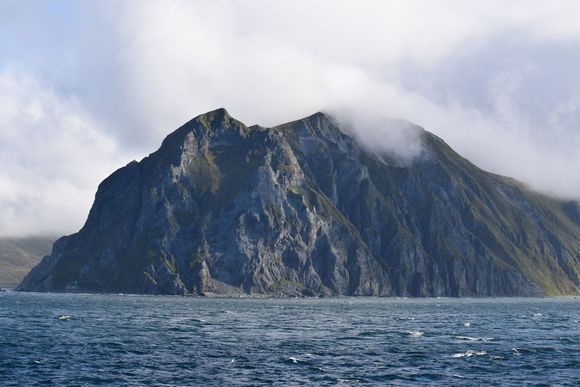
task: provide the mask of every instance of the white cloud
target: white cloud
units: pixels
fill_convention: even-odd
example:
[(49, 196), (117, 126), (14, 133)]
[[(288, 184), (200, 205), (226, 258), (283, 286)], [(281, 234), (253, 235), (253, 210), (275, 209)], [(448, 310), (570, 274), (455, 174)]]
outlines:
[[(555, 30), (553, 23), (559, 14), (566, 20), (579, 8), (576, 2), (561, 2), (555, 7), (542, 3), (518, 2), (505, 6), (504, 2), (466, 2), (446, 1), (435, 3), (426, 1), (398, 2), (299, 2), (285, 3), (256, 1), (240, 6), (234, 2), (212, 2), (154, 1), (146, 4), (130, 3), (126, 10), (122, 38), (127, 44), (125, 65), (134, 70), (131, 80), (138, 109), (146, 107), (153, 130), (170, 128), (198, 113), (223, 105), (245, 122), (272, 125), (323, 109), (333, 111), (348, 110), (351, 117), (357, 117), (361, 132), (376, 139), (378, 133), (385, 133), (387, 148), (401, 151), (400, 135), (376, 130), (377, 125), (386, 115), (415, 122), (443, 137), (460, 152), (483, 168), (522, 179), (535, 188), (558, 196), (580, 198), (580, 180), (574, 176), (580, 168), (578, 151), (570, 145), (579, 144), (579, 130), (566, 130), (567, 139), (555, 136), (555, 127), (534, 126), (536, 106), (526, 101), (531, 97), (527, 83), (538, 73), (551, 71), (529, 57), (510, 59), (493, 47), (520, 35), (524, 47), (543, 47), (553, 41), (580, 42), (580, 30), (567, 21)], [(400, 80), (400, 73), (409, 66), (412, 74), (427, 83), (438, 76), (428, 73), (439, 71), (451, 62), (481, 57), (491, 53), (494, 67), (480, 69), (482, 75), (473, 79), (485, 92), (485, 108), (464, 103), (450, 83), (445, 101), (423, 93), (421, 88), (406, 87)], [(566, 113), (578, 127), (580, 122), (574, 114)], [(416, 153), (412, 145), (402, 156)], [(539, 101), (550, 105), (548, 95)], [(556, 146), (547, 146), (547, 137)]]
[(5, 71), (0, 74), (0, 135), (1, 140), (0, 147), (0, 206), (2, 210), (0, 218), (0, 235), (11, 236), (37, 234), (54, 235), (58, 233), (66, 233), (81, 226), (90, 207), (96, 186), (109, 173), (119, 166), (122, 160), (114, 142), (104, 134), (95, 121), (88, 116), (74, 99), (64, 99), (32, 78)]

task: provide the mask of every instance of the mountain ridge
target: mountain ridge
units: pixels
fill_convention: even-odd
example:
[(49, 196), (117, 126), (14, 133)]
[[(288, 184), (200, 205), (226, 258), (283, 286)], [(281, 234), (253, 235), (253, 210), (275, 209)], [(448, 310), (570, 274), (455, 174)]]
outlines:
[(580, 281), (580, 228), (574, 217), (578, 207), (525, 189), (519, 182), (481, 170), (451, 149), (443, 140), (417, 126), (424, 153), (408, 165), (390, 154), (365, 148), (323, 112), (271, 128), (248, 127), (221, 108), (193, 118), (165, 138), (157, 152), (120, 168), (99, 185), (95, 202), (81, 231), (56, 242), (52, 253), (22, 281), (19, 290), (90, 291), (177, 294), (227, 294), (459, 296), (546, 295), (576, 294)]

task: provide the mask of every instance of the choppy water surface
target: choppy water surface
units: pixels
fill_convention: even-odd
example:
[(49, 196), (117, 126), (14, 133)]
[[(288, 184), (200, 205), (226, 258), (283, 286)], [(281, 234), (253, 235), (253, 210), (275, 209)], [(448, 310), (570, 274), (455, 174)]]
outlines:
[(421, 300), (352, 298), (330, 299), (226, 299), (56, 294), (0, 293), (0, 386), (45, 384), (66, 385), (238, 385), (443, 384), (462, 385), (485, 384), (559, 384), (580, 385), (580, 300), (575, 298), (543, 299), (433, 299)]

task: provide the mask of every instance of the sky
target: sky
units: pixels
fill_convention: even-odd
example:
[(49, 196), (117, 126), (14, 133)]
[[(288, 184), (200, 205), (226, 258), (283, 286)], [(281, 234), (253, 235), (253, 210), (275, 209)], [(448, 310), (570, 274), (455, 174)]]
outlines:
[(355, 130), (388, 148), (407, 155), (417, 151), (415, 144), (400, 140), (407, 136), (393, 135), (384, 121), (391, 118), (413, 122), (438, 135), (463, 156), (488, 171), (517, 178), (536, 190), (568, 200), (580, 200), (580, 25), (579, 1), (353, 1), (284, 1), (70, 0), (0, 0), (0, 236), (58, 235), (74, 233), (84, 223), (99, 183), (116, 169), (157, 149), (165, 136), (192, 117), (222, 106), (244, 123), (272, 126), (322, 111), (348, 116)]

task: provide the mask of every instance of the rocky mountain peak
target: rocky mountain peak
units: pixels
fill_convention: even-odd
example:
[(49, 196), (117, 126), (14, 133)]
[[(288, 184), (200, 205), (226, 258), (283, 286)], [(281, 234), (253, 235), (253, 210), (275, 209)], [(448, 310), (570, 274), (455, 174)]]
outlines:
[(580, 284), (580, 230), (577, 207), (537, 194), (510, 179), (484, 172), (450, 149), (443, 141), (425, 131), (429, 157), (410, 165), (390, 162), (384, 154), (363, 146), (324, 112), (272, 128), (249, 127), (234, 119), (222, 108), (194, 118), (168, 136), (158, 151), (115, 172), (100, 185), (88, 218), (81, 232), (57, 240), (52, 251), (22, 282), (20, 290), (83, 291), (179, 294), (246, 293), (301, 295), (391, 295), (432, 296), (574, 294)]
[(199, 143), (208, 142), (212, 139), (223, 137), (238, 137), (247, 135), (248, 129), (243, 123), (231, 117), (225, 109), (220, 108), (195, 117), (167, 136), (161, 146), (160, 151), (166, 151), (178, 149), (182, 146), (188, 136), (195, 139)]

